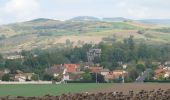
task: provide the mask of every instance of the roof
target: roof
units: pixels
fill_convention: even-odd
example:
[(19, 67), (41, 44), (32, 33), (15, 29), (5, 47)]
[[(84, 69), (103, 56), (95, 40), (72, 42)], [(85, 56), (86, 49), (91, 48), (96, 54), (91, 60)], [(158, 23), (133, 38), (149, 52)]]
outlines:
[(72, 66), (77, 67), (81, 66), (78, 64), (64, 64), (65, 67), (71, 67)]
[(110, 70), (108, 69), (102, 69), (101, 72), (110, 72)]
[(88, 69), (93, 73), (100, 73), (103, 69), (103, 67), (89, 67)]
[(71, 72), (72, 73), (77, 72), (77, 69), (81, 66), (78, 64), (64, 64), (64, 66), (67, 70), (67, 72)]
[(67, 72), (76, 72), (77, 71), (75, 66), (71, 66), (66, 68), (67, 70)]
[(126, 71), (123, 70), (114, 70), (113, 73), (122, 73)]

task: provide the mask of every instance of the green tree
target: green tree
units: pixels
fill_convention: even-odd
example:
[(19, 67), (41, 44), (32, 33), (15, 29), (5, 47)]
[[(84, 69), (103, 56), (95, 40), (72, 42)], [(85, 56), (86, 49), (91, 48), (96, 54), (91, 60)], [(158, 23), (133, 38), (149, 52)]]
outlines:
[(129, 79), (130, 77), (132, 81), (135, 81), (136, 79), (139, 75), (139, 74), (136, 69), (132, 68), (127, 72), (129, 72), (128, 75)]
[(52, 81), (54, 79), (53, 75), (48, 74), (44, 74), (43, 76), (43, 80), (48, 81)]
[(88, 81), (92, 80), (91, 74), (88, 72), (87, 72), (82, 75), (83, 79), (84, 80)]
[(0, 53), (0, 68), (4, 68), (5, 62), (5, 60), (4, 60), (2, 55)]
[(121, 62), (125, 61), (126, 57), (125, 59), (126, 56), (124, 52), (125, 51), (120, 48), (116, 48), (113, 52), (113, 60), (117, 62)]
[(97, 72), (97, 76), (96, 73), (92, 73), (91, 76), (93, 81), (96, 81), (96, 77), (97, 78), (97, 82), (100, 83), (106, 82), (105, 81), (104, 76), (98, 73)]
[(2, 81), (10, 81), (10, 75), (8, 74), (4, 74), (2, 77)]
[(38, 81), (39, 79), (39, 75), (37, 74), (33, 74), (33, 77), (32, 75), (31, 80)]
[(145, 65), (141, 64), (137, 64), (136, 67), (136, 69), (140, 71), (141, 72), (145, 71), (146, 68)]

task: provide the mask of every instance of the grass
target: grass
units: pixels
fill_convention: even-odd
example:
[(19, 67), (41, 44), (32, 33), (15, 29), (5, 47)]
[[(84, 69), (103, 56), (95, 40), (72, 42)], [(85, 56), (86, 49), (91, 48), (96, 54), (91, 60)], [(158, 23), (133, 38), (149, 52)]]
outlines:
[(92, 90), (105, 88), (111, 86), (111, 84), (103, 84), (87, 83), (80, 84), (76, 83), (78, 84), (66, 84), (52, 85), (54, 84), (48, 85), (0, 85), (0, 96), (5, 96), (9, 95), (12, 96), (42, 96), (47, 94), (54, 95), (59, 95), (63, 93), (73, 93)]

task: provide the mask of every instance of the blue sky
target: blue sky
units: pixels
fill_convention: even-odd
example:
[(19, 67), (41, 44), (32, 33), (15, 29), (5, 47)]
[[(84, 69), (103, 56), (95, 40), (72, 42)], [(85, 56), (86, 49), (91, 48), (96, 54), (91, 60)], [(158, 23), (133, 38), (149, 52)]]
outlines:
[(170, 18), (170, 12), (169, 14), (170, 8), (170, 0), (0, 0), (0, 24), (5, 24), (9, 23), (18, 22), (29, 20), (37, 18), (50, 18), (62, 20), (68, 19), (77, 16), (92, 16), (101, 18), (104, 17), (124, 17), (134, 19), (151, 19)]

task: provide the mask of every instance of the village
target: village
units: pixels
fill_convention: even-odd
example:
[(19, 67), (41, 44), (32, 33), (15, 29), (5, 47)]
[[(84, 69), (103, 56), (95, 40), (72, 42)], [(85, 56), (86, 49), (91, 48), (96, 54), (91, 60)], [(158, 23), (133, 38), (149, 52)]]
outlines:
[[(93, 62), (95, 58), (96, 57), (100, 57), (102, 52), (101, 49), (95, 49), (97, 48), (93, 49), (89, 49), (87, 53), (88, 62), (82, 63), (78, 63), (74, 64), (74, 63), (54, 64), (44, 69), (43, 74), (44, 75), (40, 75), (35, 73), (26, 73), (20, 70), (16, 70), (15, 72), (11, 72), (11, 70), (7, 69), (0, 70), (0, 85), (4, 81), (25, 82), (38, 81), (36, 82), (42, 81), (40, 82), (50, 81), (46, 83), (57, 83), (55, 82), (61, 83), (65, 83), (69, 82), (76, 83), (107, 83), (121, 83), (138, 82), (142, 82), (150, 80), (165, 80), (170, 78), (170, 61), (166, 61), (163, 65), (161, 62), (152, 62), (152, 64), (156, 65), (156, 67), (151, 69), (149, 68), (145, 68), (143, 67), (143, 63), (139, 61), (137, 70), (141, 70), (139, 71), (134, 71), (136, 70), (129, 71), (128, 69), (129, 65), (125, 63), (119, 62), (119, 66), (122, 66), (117, 69), (111, 70), (106, 67), (104, 67), (99, 64), (94, 64)], [(16, 55), (18, 56), (7, 57), (9, 58), (7, 59), (18, 59), (19, 56), (21, 60), (24, 57)], [(38, 57), (36, 56), (34, 55), (34, 57)], [(132, 77), (134, 78), (132, 81)], [(44, 77), (39, 77), (42, 76)]]
[[(127, 72), (126, 69), (127, 65), (123, 65), (121, 70), (116, 70), (110, 71), (109, 69), (101, 67), (102, 66), (91, 66), (87, 65), (83, 66), (79, 64), (63, 64), (59, 65), (54, 65), (49, 68), (46, 68), (45, 71), (46, 75), (53, 76), (47, 81), (51, 81), (56, 79), (57, 82), (75, 81), (79, 81), (81, 80), (95, 82), (114, 82), (114, 80), (116, 80), (120, 79), (120, 81), (118, 82), (124, 83), (124, 78), (128, 76), (129, 74), (128, 70)], [(35, 81), (44, 81), (38, 79), (38, 75), (37, 75), (34, 73), (25, 73), (19, 70), (17, 70), (15, 74), (9, 74), (10, 73), (10, 70), (6, 69), (0, 71), (0, 77), (5, 80), (5, 78), (8, 73), (9, 75), (10, 80), (18, 82)], [(170, 66), (166, 66), (170, 63), (166, 62), (167, 65), (159, 65), (154, 71), (154, 76), (152, 77), (154, 80), (162, 78), (169, 78), (170, 76)], [(94, 73), (95, 75), (95, 81), (91, 81), (91, 77), (87, 75), (93, 74)], [(103, 76), (104, 80), (102, 81), (98, 81), (98, 78), (96, 78), (100, 76)], [(142, 71), (141, 75), (141, 77), (143, 73)], [(0, 84), (2, 81), (1, 79)], [(37, 76), (37, 78), (34, 77)]]

